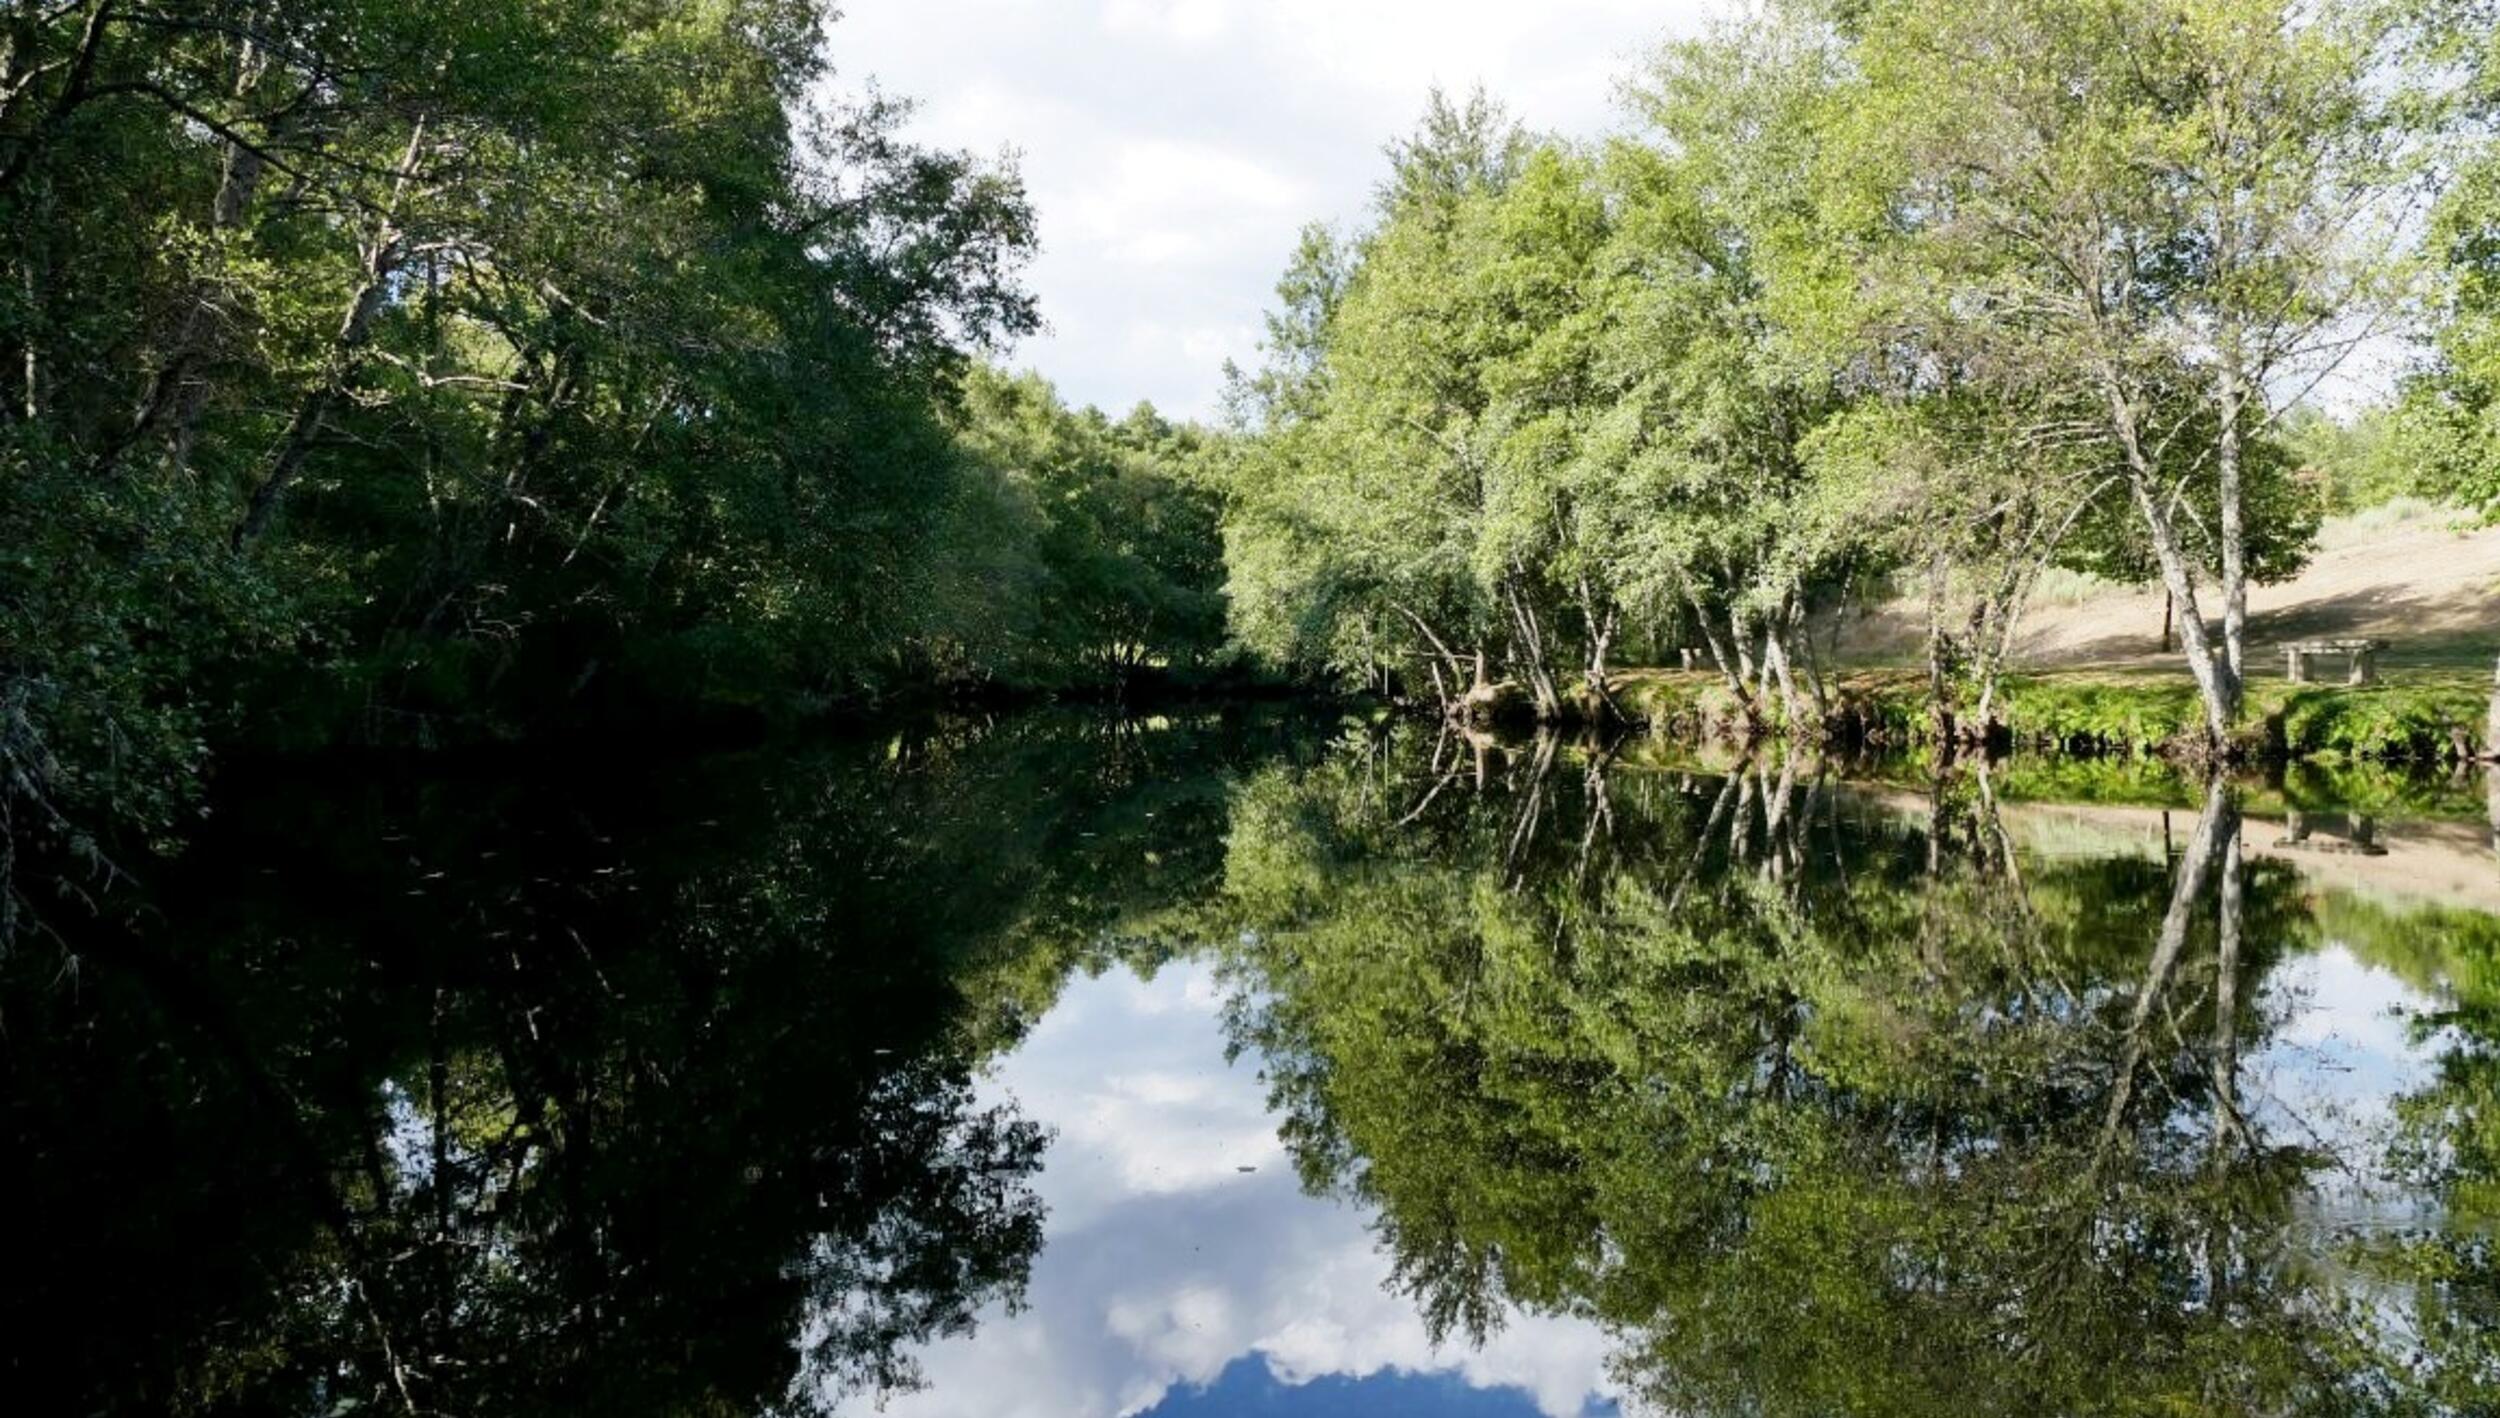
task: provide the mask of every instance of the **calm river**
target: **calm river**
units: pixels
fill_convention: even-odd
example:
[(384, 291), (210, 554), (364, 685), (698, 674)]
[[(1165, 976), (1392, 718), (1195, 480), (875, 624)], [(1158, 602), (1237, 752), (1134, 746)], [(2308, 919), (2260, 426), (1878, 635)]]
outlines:
[(1200, 1415), (2475, 1414), (2500, 1409), (2500, 866), (2483, 781), (2308, 772), (2211, 791), (2138, 768), (2036, 761), (1934, 775), (1912, 764), (1684, 760), (1650, 745), (1465, 744), (1412, 725), (1268, 712), (1129, 721), (1051, 714), (950, 722), (634, 770), (495, 760), (419, 777), (366, 768), (232, 772), (191, 848), (48, 911), (0, 963), (0, 1408), (15, 1414)]

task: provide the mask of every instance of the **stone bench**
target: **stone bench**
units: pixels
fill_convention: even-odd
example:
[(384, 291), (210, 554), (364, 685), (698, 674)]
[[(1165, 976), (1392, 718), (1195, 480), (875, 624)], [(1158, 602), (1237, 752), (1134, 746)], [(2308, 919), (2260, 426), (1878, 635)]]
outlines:
[(2376, 657), (2390, 647), (2388, 641), (2371, 639), (2333, 639), (2296, 642), (2284, 646), (2287, 677), (2294, 684), (2310, 683), (2310, 661), (2316, 658), (2342, 656), (2348, 659), (2347, 685), (2364, 685), (2374, 682), (2376, 677)]

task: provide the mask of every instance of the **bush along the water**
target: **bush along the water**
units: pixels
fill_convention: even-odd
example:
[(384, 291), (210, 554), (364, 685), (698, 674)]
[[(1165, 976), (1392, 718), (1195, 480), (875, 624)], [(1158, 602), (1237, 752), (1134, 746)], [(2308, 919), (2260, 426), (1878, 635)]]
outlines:
[(2387, 684), (2349, 688), (2289, 687), (2269, 717), (2280, 726), (2281, 741), (2289, 757), (2329, 755), (2361, 759), (2421, 761), (2471, 757), (2481, 749), (2480, 731), (2487, 700), (2477, 689), (2462, 684), (2430, 683), (2426, 684)]
[[(2266, 683), (2251, 686), (2244, 722), (2228, 756), (2245, 761), (2285, 761), (2318, 758), (2430, 763), (2470, 759), (2480, 752), (2485, 693), (2478, 685), (2445, 679), (2354, 687)], [(2042, 675), (2008, 679), (2000, 697), (1999, 719), (2012, 746), (2098, 754), (2174, 754), (2203, 746), (2202, 720), (2194, 688), (2185, 678)]]
[[(2242, 727), (2227, 756), (2240, 761), (2359, 760), (2426, 763), (2468, 761), (2481, 753), (2488, 691), (2469, 676), (2438, 676), (2366, 686), (2252, 684)], [(2202, 716), (2195, 689), (2184, 677), (2076, 672), (2008, 677), (1999, 692), (1985, 739), (2008, 748), (2094, 756), (2173, 756), (2202, 750)], [(1678, 738), (1789, 736), (1774, 706), (1769, 721), (1745, 721), (1733, 697), (1713, 676), (1635, 671), (1618, 679), (1612, 692), (1622, 713), (1655, 733)], [(1859, 672), (1835, 682), (1818, 737), (1833, 746), (1903, 748), (1930, 742), (1936, 730), (1923, 677), (1906, 671)]]
[(2002, 692), (2002, 718), (2013, 741), (2020, 745), (2092, 752), (2150, 752), (2196, 731), (2201, 720), (2195, 687), (2184, 678), (2132, 679), (2045, 676), (2008, 679)]
[(1718, 677), (1693, 673), (1643, 672), (1617, 678), (1608, 686), (1617, 714), (1658, 734), (1687, 739), (1723, 737), (1744, 738), (1757, 733), (1778, 734), (1785, 727), (1776, 721), (1777, 705), (1771, 705), (1772, 722), (1749, 720), (1737, 698)]

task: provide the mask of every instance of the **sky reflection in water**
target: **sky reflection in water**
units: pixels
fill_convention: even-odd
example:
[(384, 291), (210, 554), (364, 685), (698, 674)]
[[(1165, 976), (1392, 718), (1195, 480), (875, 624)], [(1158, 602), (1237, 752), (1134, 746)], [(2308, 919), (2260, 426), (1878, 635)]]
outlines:
[[(1518, 1317), (1483, 1347), (1432, 1344), (1412, 1303), (1385, 1290), (1390, 1268), (1357, 1207), (1304, 1196), (1269, 1113), (1253, 1056), (1226, 1065), (1220, 987), (1209, 964), (1184, 960), (1143, 981), (1123, 968), (1073, 984), (1021, 1049), (998, 1065), (978, 1090), (1056, 1131), (1037, 1185), (1050, 1214), (1023, 1313), (993, 1305), (972, 1335), (941, 1343), (922, 1357), (931, 1387), (885, 1405), (894, 1416), (1303, 1413), (1424, 1411), (1571, 1417), (1612, 1412), (1602, 1334), (1590, 1323), (1544, 1317)], [(1496, 1391), (1453, 1409), (1461, 1388)], [(1370, 1379), (1354, 1389), (1316, 1379)]]
[[(1622, 1411), (1605, 1369), (1606, 1337), (1594, 1323), (1546, 1316), (1516, 1316), (1483, 1346), (1431, 1342), (1412, 1303), (1387, 1291), (1390, 1267), (1357, 1206), (1302, 1193), (1268, 1108), (1255, 1053), (1227, 1063), (1217, 972), (1204, 962), (1180, 961), (1143, 980), (1123, 967), (1072, 985), (1020, 1049), (995, 1065), (976, 1090), (984, 1102), (1010, 1103), (1055, 1132), (1036, 1188), (1050, 1209), (1045, 1244), (1020, 1313), (993, 1303), (973, 1334), (942, 1342), (921, 1355), (930, 1387), (890, 1399), (879, 1411), (901, 1418), (981, 1413), (1020, 1418), (1053, 1415), (1432, 1414), (1590, 1418)], [(2430, 1002), (2394, 975), (2335, 943), (2284, 963), (2266, 983), (2269, 999), (2290, 1021), (2249, 1064), (2252, 1115), (2329, 1134), (2333, 1151), (2352, 1156), (2380, 1139), (2392, 1098), (2424, 1081), (2427, 1049), (2407, 1026)]]
[(2301, 782), (2208, 791), (2121, 766), (2081, 805), (2053, 759), (1947, 773), (1805, 760), (1706, 770), (1578, 746), (1459, 746), (1398, 724), (1252, 715), (1179, 722), (1032, 715), (658, 767), (649, 776), (236, 782), (204, 837), (112, 915), (78, 923), (80, 971), (31, 949), (0, 959), (0, 1392), (26, 1412), (861, 1413), (933, 1418), (1650, 1412), (1976, 1418), (2159, 1411), (2428, 1415), (2492, 1412), (2500, 1389), (2500, 898), (2480, 784), (2376, 782), (2387, 854), (2317, 853), (2286, 826)]

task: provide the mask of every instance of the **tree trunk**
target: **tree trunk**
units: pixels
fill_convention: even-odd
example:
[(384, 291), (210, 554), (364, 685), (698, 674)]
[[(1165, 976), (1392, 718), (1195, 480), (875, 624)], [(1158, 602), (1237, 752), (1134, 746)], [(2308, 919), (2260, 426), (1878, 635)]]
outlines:
[(2224, 718), (2235, 723), (2239, 715), (2239, 698), (2245, 682), (2244, 644), (2247, 607), (2246, 531), (2243, 517), (2241, 420), (2246, 400), (2235, 355), (2226, 357), (2216, 396), (2220, 425), (2217, 448), (2221, 589), (2224, 600), (2223, 649), (2230, 673), (2221, 681), (2229, 694)]
[(418, 119), (394, 176), (391, 197), (363, 251), (363, 280), (339, 328), (322, 382), (298, 407), (266, 475), (254, 489), (245, 514), (233, 533), (233, 546), (239, 552), (262, 534), (321, 432), (331, 408), (342, 398), (355, 364), (386, 301), (390, 281), (404, 257), (403, 236), (396, 213), (424, 150), (427, 121)]
[(2161, 491), (2155, 486), (2157, 471), (2144, 453), (2133, 410), (2114, 389), (2110, 395), (2114, 428), (2127, 462), (2128, 481), (2146, 527), (2165, 584), (2178, 609), (2178, 625), (2190, 673), (2197, 684), (2206, 714), (2209, 748), (2219, 754), (2227, 745), (2237, 717), (2239, 698), (2235, 666), (2217, 663), (2196, 592), (2194, 578)]
[(1975, 674), (1978, 691), (1973, 718), (1983, 734), (1990, 731), (1994, 720), (1994, 702), (2011, 655), (2031, 581), (2019, 561), (2009, 569), (2009, 574), (2000, 581), (1998, 602), (1992, 609), (1991, 632), (1974, 642)]
[(2500, 664), (2496, 664), (2494, 688), (2487, 716), (2487, 720), (2481, 754), (2487, 761), (2500, 762)]
[[(1405, 605), (1399, 604), (1394, 606), (1398, 613), (1406, 618), (1426, 640), (1441, 662), (1433, 668), (1433, 677), (1445, 716), (1451, 713), (1457, 701), (1451, 697), (1457, 682), (1465, 677), (1466, 667), (1457, 655), (1419, 614)], [(1483, 655), (1479, 649), (1474, 666), (1474, 683), (1481, 685), (1484, 673)], [(1448, 667), (1452, 683), (1445, 686), (1441, 673), (1441, 664)]]
[(2159, 506), (2158, 493), (2144, 477), (2130, 478), (2140, 509), (2145, 517), (2166, 585), (2179, 610), (2178, 628), (2188, 668), (2200, 691), (2210, 746), (2219, 751), (2228, 741), (2236, 716), (2238, 697), (2228, 661), (2218, 663), (2195, 589), (2193, 577), (2167, 511)]
[(1949, 565), (1944, 553), (1938, 550), (1930, 559), (1927, 582), (1927, 609), (1928, 613), (1927, 662), (1931, 713), (1937, 743), (1940, 747), (1951, 742), (1955, 734), (1955, 717), (1948, 693), (1947, 636), (1944, 627), (1944, 605)]
[(1611, 692), (1609, 660), (1611, 645), (1617, 629), (1617, 613), (1609, 611), (1598, 633), (1593, 634), (1584, 675), (1593, 707), (1605, 717), (1616, 720), (1624, 718)]
[(1526, 676), (1538, 723), (1549, 724), (1559, 722), (1562, 716), (1560, 698), (1552, 673), (1541, 623), (1533, 607), (1519, 589), (1519, 581), (1515, 578), (1505, 582), (1504, 593), (1513, 621), (1521, 666)]
[(1813, 717), (1797, 689), (1786, 649), (1776, 628), (1765, 640), (1766, 669), (1773, 675), (1781, 696), (1788, 734), (1793, 738), (1810, 730)]
[(1987, 644), (1978, 648), (1981, 656), (1978, 718), (1983, 727), (1993, 723), (1993, 703), (2003, 676), (2012, 659), (2020, 624), (2040, 575), (2077, 522), (2111, 484), (2112, 479), (2103, 479), (2077, 496), (2060, 521), (2043, 536), (2027, 536), (2019, 553), (2009, 563), (2006, 575), (2001, 578), (1996, 631)]
[(1971, 679), (1978, 691), (1972, 721), (1981, 735), (1986, 735), (1992, 722), (1994, 701), (2003, 670), (2011, 655), (2012, 646), (2029, 581), (2028, 538), (2023, 545), (2006, 554), (1991, 596), (1973, 610), (1969, 649)]
[(1589, 694), (1592, 712), (1610, 720), (1620, 721), (1623, 716), (1611, 693), (1608, 661), (1612, 642), (1619, 626), (1620, 610), (1612, 605), (1601, 614), (1597, 609), (1596, 598), (1587, 577), (1579, 578), (1577, 588), (1589, 637), (1583, 677)]
[(21, 316), (25, 326), (22, 360), (23, 391), (21, 408), (24, 419), (31, 423), (39, 418), (42, 402), (40, 393), (41, 361), (37, 332), (38, 291), (32, 222), (22, 249), (20, 279), (24, 310)]
[(1732, 772), (1738, 784), (1734, 818), (1729, 831), (1729, 858), (1731, 865), (1739, 866), (1749, 864), (1752, 829), (1754, 781), (1741, 763)]
[(1805, 675), (1808, 700), (1819, 724), (1830, 710), (1830, 697), (1818, 656), (1803, 597), (1791, 596), (1788, 606), (1787, 625), (1789, 641), (1796, 649), (1787, 656), (1793, 667), (1801, 665)]
[(2239, 829), (2237, 805), (2231, 786), (2218, 777), (2208, 784), (2206, 801), (2188, 850), (2178, 863), (2171, 896), (2154, 953), (2131, 1013), (2100, 1137), (2099, 1152), (2105, 1154), (2114, 1141), (2133, 1092), (2135, 1077), (2148, 1048), (2147, 1033), (2152, 1014), (2186, 944), (2196, 903), (2215, 864), (2225, 832), (2236, 835)]
[(1697, 593), (1688, 589), (1686, 593), (1687, 603), (1694, 614), (1696, 627), (1715, 666), (1748, 724), (1758, 722), (1760, 716), (1744, 677), (1740, 672), (1737, 652), (1731, 650), (1720, 631), (1712, 614)]
[(2217, 1147), (2241, 1129), (2236, 1103), (2236, 1078), (2238, 1066), (2237, 1005), (2244, 890), (2242, 834), (2234, 813), (2221, 847), (2215, 1022), (2213, 1046), (2214, 1128)]

